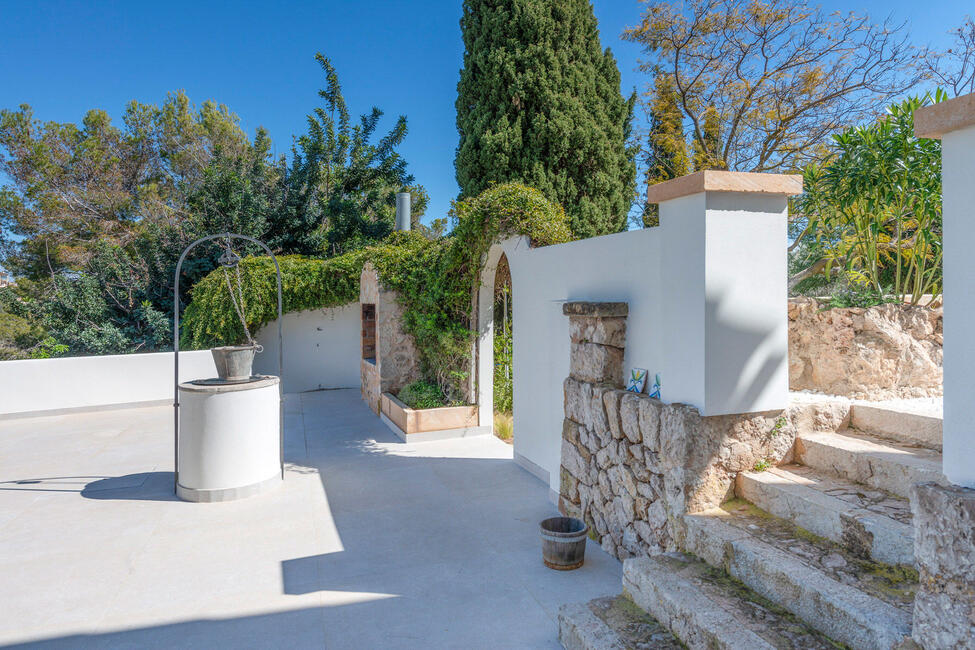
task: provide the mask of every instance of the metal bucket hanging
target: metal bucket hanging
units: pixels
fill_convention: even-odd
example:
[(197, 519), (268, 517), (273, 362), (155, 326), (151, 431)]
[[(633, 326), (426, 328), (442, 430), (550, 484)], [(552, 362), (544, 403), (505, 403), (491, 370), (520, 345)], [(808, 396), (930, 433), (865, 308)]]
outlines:
[[(175, 271), (174, 286), (174, 487), (178, 494), (179, 482), (179, 425), (180, 421), (179, 380), (179, 283), (182, 264), (190, 251), (203, 242), (220, 239), (225, 240), (225, 251), (218, 260), (223, 269), (233, 304), (242, 324), (248, 343), (244, 345), (226, 346), (211, 349), (220, 383), (250, 382), (254, 380), (251, 369), (254, 355), (264, 349), (253, 340), (244, 315), (243, 293), (239, 270), (240, 256), (233, 251), (230, 245), (231, 239), (242, 239), (259, 245), (266, 251), (274, 263), (276, 274), (278, 328), (278, 378), (283, 376), (283, 321), (281, 275), (277, 259), (268, 246), (255, 238), (233, 233), (222, 233), (201, 238), (189, 245), (181, 254)], [(278, 437), (280, 476), (284, 479), (283, 416), (281, 385), (278, 381), (279, 402)], [(238, 292), (235, 296), (229, 277), (229, 268), (234, 268), (237, 275)]]

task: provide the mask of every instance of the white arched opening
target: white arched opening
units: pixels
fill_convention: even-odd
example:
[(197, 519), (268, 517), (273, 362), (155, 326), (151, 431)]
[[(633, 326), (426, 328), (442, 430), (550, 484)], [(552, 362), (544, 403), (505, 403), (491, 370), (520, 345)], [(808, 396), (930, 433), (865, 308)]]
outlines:
[(476, 349), (476, 398), (477, 396), (479, 426), (490, 427), (493, 434), (494, 420), (494, 341), (495, 321), (494, 306), (496, 273), (499, 261), (505, 252), (500, 244), (494, 244), (490, 248), (481, 269), (480, 282), (477, 294), (477, 331), (478, 335)]

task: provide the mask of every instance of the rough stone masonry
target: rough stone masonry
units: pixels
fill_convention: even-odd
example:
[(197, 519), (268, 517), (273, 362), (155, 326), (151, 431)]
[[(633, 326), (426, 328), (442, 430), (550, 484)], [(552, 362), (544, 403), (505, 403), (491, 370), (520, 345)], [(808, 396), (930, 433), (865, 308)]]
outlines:
[(582, 518), (590, 525), (590, 534), (609, 552), (620, 559), (676, 549), (683, 536), (683, 515), (717, 506), (732, 494), (737, 473), (754, 467), (759, 461), (774, 464), (789, 458), (796, 433), (792, 415), (784, 411), (703, 417), (692, 405), (670, 404), (622, 389), (627, 303), (569, 302), (562, 309), (570, 320), (570, 376), (564, 381), (564, 414), (559, 506), (563, 514)]

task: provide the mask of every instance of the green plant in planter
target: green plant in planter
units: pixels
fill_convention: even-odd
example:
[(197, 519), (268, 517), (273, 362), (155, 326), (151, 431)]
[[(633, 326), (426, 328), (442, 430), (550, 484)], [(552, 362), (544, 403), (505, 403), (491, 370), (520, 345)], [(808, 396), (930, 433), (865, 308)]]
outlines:
[(397, 398), (409, 407), (415, 409), (425, 409), (449, 406), (440, 387), (436, 384), (422, 380), (418, 380), (403, 387), (398, 394)]

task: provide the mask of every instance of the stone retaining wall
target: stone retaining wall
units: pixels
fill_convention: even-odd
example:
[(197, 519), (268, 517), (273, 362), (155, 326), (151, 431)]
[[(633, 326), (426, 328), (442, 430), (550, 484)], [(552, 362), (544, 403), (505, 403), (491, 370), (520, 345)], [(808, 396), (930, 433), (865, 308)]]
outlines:
[(791, 390), (811, 390), (862, 399), (937, 396), (942, 392), (942, 309), (896, 304), (889, 304), (866, 308), (846, 308), (826, 309), (814, 298), (794, 298), (789, 300), (789, 381)]
[(733, 493), (736, 474), (762, 461), (776, 464), (790, 454), (796, 434), (791, 415), (782, 411), (736, 415), (704, 417), (693, 407), (682, 404), (665, 404), (648, 396), (622, 390), (626, 305), (622, 303), (566, 303), (564, 313), (569, 316), (571, 342), (570, 375), (564, 382), (564, 414), (559, 509), (565, 514), (582, 518), (590, 525), (591, 534), (608, 552), (621, 559), (666, 550), (675, 550), (683, 536), (682, 515), (718, 506)]

